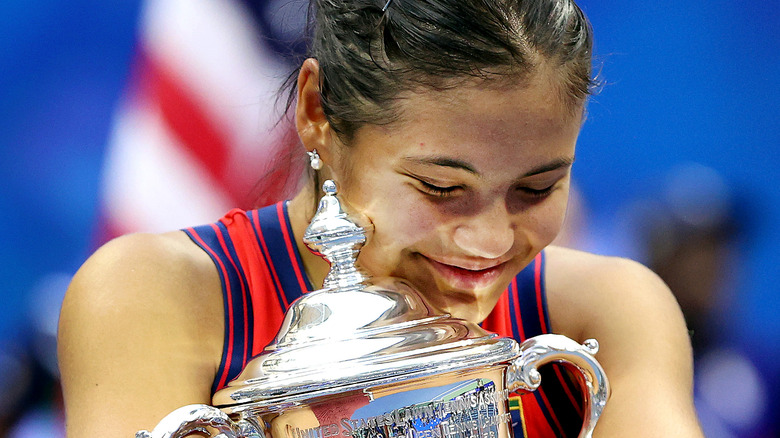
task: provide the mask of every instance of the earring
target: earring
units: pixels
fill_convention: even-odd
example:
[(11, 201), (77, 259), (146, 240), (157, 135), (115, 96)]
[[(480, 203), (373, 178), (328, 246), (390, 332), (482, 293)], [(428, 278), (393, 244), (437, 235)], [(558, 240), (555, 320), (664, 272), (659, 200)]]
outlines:
[(316, 149), (311, 150), (313, 151), (307, 151), (307, 155), (309, 156), (310, 164), (311, 168), (315, 170), (320, 170), (322, 167), (323, 163)]

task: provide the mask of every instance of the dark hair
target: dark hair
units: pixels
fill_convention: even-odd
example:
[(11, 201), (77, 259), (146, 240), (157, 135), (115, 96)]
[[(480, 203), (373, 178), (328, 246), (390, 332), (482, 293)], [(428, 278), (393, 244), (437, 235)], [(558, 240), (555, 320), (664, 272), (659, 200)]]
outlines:
[[(592, 32), (584, 12), (571, 0), (390, 0), (311, 0), (309, 19), (310, 56), (319, 61), (321, 105), (334, 131), (345, 141), (350, 140), (358, 128), (365, 124), (386, 124), (398, 119), (395, 102), (402, 93), (421, 87), (446, 90), (469, 78), (500, 78), (523, 79), (542, 62), (548, 62), (560, 72), (560, 97), (571, 107), (587, 98), (593, 85), (591, 76)], [(288, 100), (288, 109), (294, 101), (296, 69), (285, 82), (291, 88)]]

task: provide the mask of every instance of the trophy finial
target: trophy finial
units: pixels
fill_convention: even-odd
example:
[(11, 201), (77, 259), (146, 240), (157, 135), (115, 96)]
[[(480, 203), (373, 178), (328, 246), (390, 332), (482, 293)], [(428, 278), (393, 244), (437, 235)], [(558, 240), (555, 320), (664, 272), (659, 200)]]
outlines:
[(323, 288), (338, 290), (352, 289), (359, 286), (367, 278), (355, 266), (359, 250), (366, 241), (366, 231), (348, 217), (336, 195), (337, 189), (335, 182), (327, 179), (323, 184), (322, 188), (325, 194), (320, 200), (317, 211), (309, 226), (304, 233), (303, 240), (314, 253), (320, 255), (330, 263), (331, 268), (323, 283)]
[(331, 180), (326, 180), (323, 184), (323, 190), (326, 194), (327, 195), (335, 195), (337, 194), (337, 190), (335, 182)]

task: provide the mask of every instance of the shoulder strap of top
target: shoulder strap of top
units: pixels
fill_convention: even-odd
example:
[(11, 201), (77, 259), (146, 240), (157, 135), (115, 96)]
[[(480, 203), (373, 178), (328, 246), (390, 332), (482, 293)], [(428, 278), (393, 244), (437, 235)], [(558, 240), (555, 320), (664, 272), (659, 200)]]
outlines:
[(228, 226), (235, 223), (235, 218), (244, 214), (238, 210), (233, 210), (217, 223), (185, 229), (190, 238), (210, 256), (216, 267), (221, 280), (225, 318), (224, 344), (222, 360), (212, 387), (212, 393), (226, 384), (230, 377), (238, 374), (252, 353), (253, 316), (247, 276), (237, 253), (234, 238), (240, 241), (242, 237), (230, 232)]
[(291, 230), (284, 203), (279, 203), (262, 209), (246, 212), (237, 209), (230, 212), (216, 223), (183, 230), (213, 259), (221, 280), (225, 315), (225, 337), (222, 361), (211, 391), (216, 392), (237, 376), (251, 358), (259, 354), (275, 335), (291, 302), (311, 287), (303, 274), (302, 264), (292, 239)]
[(304, 271), (302, 261), (295, 242), (285, 202), (279, 202), (273, 206), (249, 212), (248, 216), (252, 224), (256, 239), (262, 250), (264, 261), (271, 271), (281, 307), (286, 310), (292, 302), (303, 294), (313, 289)]

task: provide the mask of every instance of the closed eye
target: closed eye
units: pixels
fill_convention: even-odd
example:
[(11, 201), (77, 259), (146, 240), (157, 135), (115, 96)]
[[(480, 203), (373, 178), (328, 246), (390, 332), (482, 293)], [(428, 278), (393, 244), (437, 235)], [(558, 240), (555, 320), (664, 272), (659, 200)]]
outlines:
[(437, 197), (446, 197), (451, 196), (457, 192), (462, 187), (458, 186), (448, 186), (444, 187), (435, 185), (419, 179), (418, 180), (420, 183), (420, 187), (423, 192), (429, 195)]
[(525, 194), (531, 196), (529, 197), (540, 199), (545, 197), (549, 195), (555, 188), (556, 184), (550, 186), (542, 189), (536, 189), (528, 187), (521, 187), (517, 189)]

